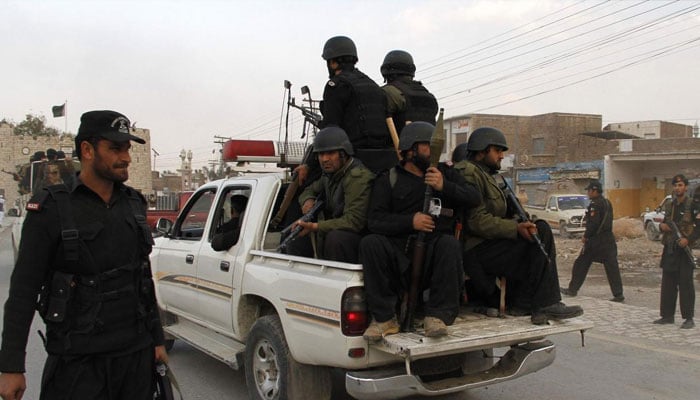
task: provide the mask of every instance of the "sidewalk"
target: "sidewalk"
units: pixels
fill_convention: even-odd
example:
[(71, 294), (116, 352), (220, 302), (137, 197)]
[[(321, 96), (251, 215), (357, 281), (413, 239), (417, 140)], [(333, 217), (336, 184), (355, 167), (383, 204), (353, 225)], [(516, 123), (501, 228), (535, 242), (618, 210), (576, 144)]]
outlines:
[(583, 318), (594, 322), (595, 326), (590, 332), (605, 333), (632, 338), (664, 342), (663, 345), (694, 346), (694, 349), (700, 351), (700, 328), (688, 329), (680, 329), (680, 325), (683, 321), (679, 312), (677, 312), (674, 325), (660, 325), (652, 324), (653, 320), (659, 318), (658, 310), (618, 303), (596, 298), (579, 295), (574, 298), (567, 299), (567, 304), (580, 304), (584, 310)]

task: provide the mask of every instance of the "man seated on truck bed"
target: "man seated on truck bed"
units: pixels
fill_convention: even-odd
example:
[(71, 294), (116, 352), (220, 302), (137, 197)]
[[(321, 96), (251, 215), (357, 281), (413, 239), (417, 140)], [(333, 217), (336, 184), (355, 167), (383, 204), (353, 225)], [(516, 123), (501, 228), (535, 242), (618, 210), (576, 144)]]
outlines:
[(300, 220), (295, 223), (303, 228), (299, 235), (304, 236), (312, 232), (317, 232), (317, 253), (319, 258), (352, 263), (358, 263), (358, 248), (362, 233), (365, 229), (367, 221), (367, 209), (371, 187), (374, 174), (362, 164), (360, 160), (353, 157), (353, 148), (344, 130), (336, 126), (324, 128), (319, 131), (314, 139), (313, 150), (323, 171), (323, 176), (306, 188), (298, 198), (304, 215), (311, 210), (317, 200), (324, 202), (317, 222), (307, 222)]
[(216, 233), (212, 239), (211, 246), (216, 251), (220, 251), (227, 250), (233, 246), (238, 240), (240, 233), (240, 218), (247, 205), (248, 199), (245, 195), (233, 195), (230, 199), (230, 209), (231, 219), (217, 228)]
[[(479, 204), (478, 194), (473, 186), (466, 183), (457, 171), (442, 164), (438, 168), (430, 166), (430, 142), (435, 126), (426, 122), (413, 122), (402, 129), (399, 145), (402, 157), (401, 163), (380, 176), (373, 185), (368, 214), (368, 227), (372, 233), (364, 238), (360, 245), (360, 260), (363, 265), (366, 295), (372, 321), (363, 336), (371, 342), (379, 341), (382, 337), (399, 332), (399, 325), (396, 315), (396, 307), (400, 297), (410, 287), (411, 265), (415, 245), (419, 232), (424, 234), (425, 254), (419, 293), (429, 288), (429, 296), (424, 305), (424, 322), (425, 336), (433, 337), (447, 335), (447, 325), (451, 325), (458, 314), (463, 280), (461, 246), (455, 235), (456, 216), (460, 213), (455, 209), (460, 207), (469, 208)], [(433, 197), (440, 200), (442, 207), (437, 218), (422, 212), (426, 193), (426, 184), (433, 189)]]
[[(494, 177), (500, 169), (504, 152), (508, 149), (504, 133), (494, 128), (484, 127), (472, 131), (467, 143), (458, 145), (453, 152), (453, 161), (466, 180), (478, 188), (482, 201), (481, 205), (471, 210), (464, 226), (465, 238), (464, 268), (477, 294), (484, 298), (491, 298), (496, 290), (495, 277), (504, 277), (516, 284), (515, 305), (531, 309), (531, 323), (539, 325), (546, 324), (549, 319), (565, 319), (582, 315), (583, 311), (580, 306), (567, 306), (562, 303), (556, 265), (556, 252), (550, 226), (544, 221), (520, 221), (514, 216), (513, 206), (507, 202), (504, 192)], [(549, 258), (545, 256), (534, 241), (533, 234), (539, 234)]]

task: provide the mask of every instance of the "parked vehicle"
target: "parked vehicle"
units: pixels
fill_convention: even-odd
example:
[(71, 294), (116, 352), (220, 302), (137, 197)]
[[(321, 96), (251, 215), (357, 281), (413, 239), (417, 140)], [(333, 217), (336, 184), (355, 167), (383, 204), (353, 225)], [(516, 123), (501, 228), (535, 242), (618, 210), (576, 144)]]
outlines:
[[(366, 309), (362, 265), (286, 255), (275, 251), (280, 243), (280, 228), (270, 226), (284, 195), (287, 184), (279, 173), (238, 177), (206, 183), (194, 193), (175, 221), (160, 220), (159, 228), (165, 235), (157, 238), (151, 257), (158, 301), (163, 313), (164, 329), (171, 339), (181, 339), (235, 369), (245, 368), (248, 391), (253, 399), (329, 399), (331, 388), (330, 369), (336, 368), (346, 371), (345, 386), (348, 393), (358, 399), (398, 398), (413, 395), (440, 395), (498, 383), (537, 371), (551, 364), (555, 356), (555, 344), (544, 338), (560, 333), (585, 330), (593, 326), (581, 317), (540, 326), (531, 324), (529, 317), (491, 318), (463, 309), (445, 338), (431, 339), (424, 337), (422, 327), (416, 327), (416, 331), (387, 336), (379, 344), (370, 344), (361, 337), (371, 318)], [(227, 221), (228, 204), (232, 195), (244, 195), (249, 199), (239, 223), (241, 231), (238, 241), (227, 251), (213, 251), (211, 240), (218, 227)]]
[(661, 239), (661, 233), (658, 225), (664, 220), (665, 213), (664, 211), (667, 204), (672, 201), (672, 196), (668, 194), (654, 210), (650, 211), (648, 210), (641, 215), (647, 238), (654, 241)]
[(573, 234), (583, 233), (585, 230), (585, 223), (584, 218), (586, 210), (590, 201), (588, 196), (579, 194), (553, 194), (548, 196), (545, 203), (541, 205), (534, 205), (528, 204), (524, 205), (524, 209), (528, 212), (533, 220), (540, 219), (547, 221), (553, 229), (558, 229), (561, 237), (569, 237)]
[(154, 233), (156, 230), (156, 224), (159, 219), (163, 218), (171, 220), (175, 220), (184, 205), (194, 192), (192, 191), (179, 192), (176, 196), (170, 196), (169, 199), (173, 199), (175, 201), (160, 201), (154, 198), (155, 207), (149, 207), (146, 214), (147, 223)]

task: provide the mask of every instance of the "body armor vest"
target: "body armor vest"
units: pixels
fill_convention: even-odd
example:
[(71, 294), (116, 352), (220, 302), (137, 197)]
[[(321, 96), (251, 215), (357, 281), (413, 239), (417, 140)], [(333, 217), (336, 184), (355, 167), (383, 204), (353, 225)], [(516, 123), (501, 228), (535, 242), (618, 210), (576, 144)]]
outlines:
[(362, 149), (378, 149), (391, 148), (392, 144), (386, 121), (386, 104), (384, 94), (377, 84), (370, 78), (356, 69), (349, 71), (345, 70), (335, 78), (348, 84), (351, 88), (353, 95), (344, 115), (341, 127), (345, 130), (355, 150)]
[(149, 309), (147, 300), (153, 298), (154, 291), (148, 258), (153, 242), (140, 197), (132, 190), (128, 191), (129, 202), (140, 244), (139, 255), (133, 262), (103, 272), (94, 262), (76, 227), (68, 187), (62, 184), (47, 187), (50, 196), (56, 201), (61, 229), (61, 241), (58, 254), (63, 254), (63, 262), (53, 261), (64, 266), (59, 270), (53, 269), (48, 281), (44, 285), (37, 307), (47, 326), (46, 346), (49, 353), (72, 353), (112, 351), (127, 339), (133, 339), (136, 334), (148, 334), (154, 310)]
[(400, 131), (405, 126), (407, 121), (413, 122), (418, 121), (428, 122), (435, 125), (438, 108), (438, 104), (436, 98), (423, 86), (421, 82), (412, 80), (409, 81), (395, 80), (389, 84), (399, 89), (402, 93), (406, 101), (404, 110), (393, 116), (395, 126)]

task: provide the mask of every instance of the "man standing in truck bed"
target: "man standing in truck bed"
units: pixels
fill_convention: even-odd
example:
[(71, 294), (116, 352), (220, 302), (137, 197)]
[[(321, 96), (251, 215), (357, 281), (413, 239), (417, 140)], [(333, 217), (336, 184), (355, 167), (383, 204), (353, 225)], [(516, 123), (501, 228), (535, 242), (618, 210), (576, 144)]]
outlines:
[(583, 249), (573, 264), (572, 275), (568, 288), (561, 288), (561, 293), (570, 296), (576, 296), (586, 277), (591, 265), (595, 261), (603, 263), (606, 274), (613, 296), (611, 301), (624, 302), (623, 287), (617, 257), (617, 247), (612, 229), (613, 215), (612, 203), (602, 195), (603, 190), (601, 182), (593, 179), (586, 188), (590, 201), (585, 217), (586, 223), (586, 229), (582, 239), (583, 243)]

